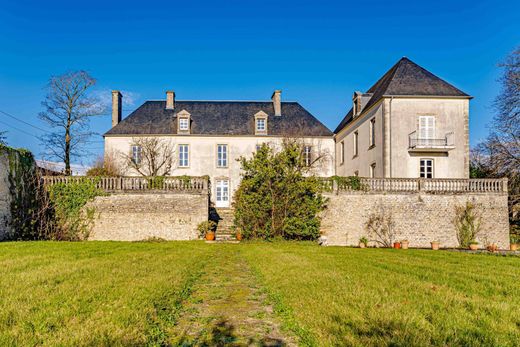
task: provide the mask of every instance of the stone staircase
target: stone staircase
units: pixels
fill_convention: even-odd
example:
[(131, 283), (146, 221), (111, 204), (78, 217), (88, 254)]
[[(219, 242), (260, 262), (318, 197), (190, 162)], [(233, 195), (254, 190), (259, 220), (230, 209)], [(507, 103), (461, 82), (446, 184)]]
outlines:
[(213, 220), (217, 225), (215, 240), (218, 242), (238, 242), (235, 237), (234, 232), (232, 229), (233, 224), (234, 212), (233, 208), (212, 208), (210, 212), (210, 220)]

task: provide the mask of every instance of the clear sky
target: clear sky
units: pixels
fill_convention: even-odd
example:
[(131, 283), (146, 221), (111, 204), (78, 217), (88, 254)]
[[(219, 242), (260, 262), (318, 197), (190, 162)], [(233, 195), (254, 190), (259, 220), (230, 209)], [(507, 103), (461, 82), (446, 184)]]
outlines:
[[(404, 55), (475, 98), (471, 101), (470, 118), (471, 143), (475, 144), (485, 136), (493, 114), (491, 104), (499, 89), (497, 81), (500, 71), (497, 64), (520, 43), (520, 1), (354, 1), (246, 1), (73, 1), (42, 1), (0, 0), (0, 110), (41, 128), (46, 126), (37, 118), (48, 77), (71, 70), (84, 69), (97, 79), (96, 91), (110, 99), (110, 89), (118, 89), (127, 93), (124, 116), (147, 99), (163, 99), (168, 88), (175, 90), (178, 99), (223, 100), (269, 100), (273, 89), (283, 89), (283, 100), (296, 100), (333, 130), (350, 107), (352, 91), (367, 89)], [(41, 151), (37, 137), (42, 131), (0, 113), (0, 129), (7, 130), (10, 146), (30, 148), (38, 158)], [(101, 134), (110, 128), (109, 114), (92, 119), (92, 128)], [(97, 154), (102, 154), (102, 137), (98, 136), (89, 148)], [(94, 158), (86, 155), (82, 160), (87, 164)]]

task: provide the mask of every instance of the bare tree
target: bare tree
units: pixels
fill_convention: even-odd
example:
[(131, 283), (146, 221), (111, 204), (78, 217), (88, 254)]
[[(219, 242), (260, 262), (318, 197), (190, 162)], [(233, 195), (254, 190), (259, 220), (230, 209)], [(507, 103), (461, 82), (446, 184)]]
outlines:
[(496, 114), (491, 125), (491, 131), (489, 137), (475, 148), (472, 163), (472, 173), (482, 174), (488, 177), (509, 177), (509, 194), (511, 226), (520, 230), (520, 219), (515, 213), (520, 203), (520, 46), (512, 52), (500, 66), (504, 69), (501, 79), (502, 89), (495, 101)]
[(122, 154), (126, 167), (134, 170), (143, 176), (165, 176), (170, 175), (173, 166), (175, 162), (175, 153), (173, 145), (169, 141), (155, 137), (141, 137), (137, 138), (133, 138), (131, 144), (130, 152)]
[(40, 139), (45, 148), (45, 155), (63, 161), (65, 165), (65, 175), (71, 175), (71, 158), (79, 157), (80, 151), (84, 152), (81, 146), (85, 144), (93, 134), (89, 129), (89, 117), (101, 114), (102, 110), (96, 98), (90, 96), (89, 92), (96, 82), (86, 71), (75, 71), (52, 77), (47, 87), (47, 95), (41, 105), (46, 109), (39, 114), (39, 118), (49, 124), (55, 130)]
[(367, 231), (369, 236), (372, 237), (375, 242), (385, 247), (392, 247), (392, 244), (396, 237), (394, 227), (394, 222), (392, 212), (388, 209), (380, 202), (369, 215), (365, 224), (365, 227)]
[(118, 158), (117, 154), (113, 151), (106, 151), (104, 155), (97, 158), (94, 162), (91, 167), (87, 172), (87, 176), (97, 176), (114, 177), (121, 176), (122, 174), (120, 165), (118, 165)]
[(0, 131), (0, 145), (6, 145), (7, 143), (6, 137), (5, 134), (6, 136), (6, 131)]

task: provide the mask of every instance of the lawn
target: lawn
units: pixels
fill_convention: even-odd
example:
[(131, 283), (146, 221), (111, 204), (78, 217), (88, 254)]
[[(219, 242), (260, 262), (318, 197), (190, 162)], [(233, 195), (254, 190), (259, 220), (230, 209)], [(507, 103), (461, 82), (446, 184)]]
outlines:
[[(297, 342), (302, 345), (421, 345), (508, 346), (518, 345), (520, 340), (520, 258), (456, 253), (447, 251), (326, 248), (307, 243), (278, 243), (206, 244), (202, 242), (146, 242), (138, 243), (92, 242), (77, 243), (29, 242), (25, 243), (0, 243), (0, 345), (165, 345), (169, 344), (198, 345), (225, 342), (238, 345), (247, 340), (262, 344), (257, 335), (275, 330), (278, 341)], [(218, 331), (227, 330), (227, 336), (213, 336), (209, 325), (217, 325)], [(232, 334), (246, 334), (255, 329), (254, 340)], [(245, 315), (250, 308), (255, 310), (254, 314)], [(178, 337), (187, 331), (194, 335)], [(270, 322), (259, 328), (262, 321)]]

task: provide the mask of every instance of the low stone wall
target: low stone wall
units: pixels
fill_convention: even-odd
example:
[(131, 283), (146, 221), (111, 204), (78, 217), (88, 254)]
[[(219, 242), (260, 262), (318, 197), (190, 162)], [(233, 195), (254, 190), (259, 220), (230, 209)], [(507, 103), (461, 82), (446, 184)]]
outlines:
[(159, 192), (139, 193), (132, 193), (117, 193), (106, 196), (96, 197), (94, 201), (88, 203), (84, 208), (95, 208), (95, 214), (94, 224), (89, 235), (89, 240), (103, 240), (136, 241), (154, 237), (170, 240), (192, 240), (198, 238), (197, 225), (203, 221), (208, 220), (208, 193)]
[(407, 193), (340, 191), (336, 193), (330, 193), (326, 195), (329, 199), (328, 206), (322, 217), (322, 233), (326, 238), (326, 245), (358, 245), (360, 237), (367, 236), (365, 225), (369, 215), (383, 207), (393, 217), (396, 240), (408, 239), (411, 247), (430, 247), (430, 242), (434, 240), (440, 241), (441, 247), (454, 247), (458, 246), (453, 220), (455, 215), (455, 207), (465, 205), (468, 200), (480, 205), (482, 213), (482, 223), (481, 232), (477, 239), (482, 246), (488, 243), (497, 243), (500, 248), (509, 249), (509, 230), (507, 198), (507, 192), (483, 193), (446, 193), (438, 194), (421, 192)]

